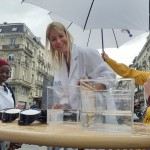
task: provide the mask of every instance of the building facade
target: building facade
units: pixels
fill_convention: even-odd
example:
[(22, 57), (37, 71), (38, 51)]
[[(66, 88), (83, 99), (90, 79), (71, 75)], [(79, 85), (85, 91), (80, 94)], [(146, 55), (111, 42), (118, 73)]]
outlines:
[[(149, 72), (150, 70), (150, 36), (148, 36), (147, 39), (147, 41), (144, 46), (140, 52), (138, 56), (136, 56), (131, 67), (132, 67), (138, 70)], [(137, 98), (140, 102), (140, 109), (143, 110), (144, 110), (144, 109), (146, 106), (146, 100), (144, 92), (144, 87), (139, 85), (136, 85), (135, 98), (136, 100)]]
[(12, 87), (15, 94), (17, 106), (27, 108), (29, 108), (32, 104), (34, 100), (38, 102), (39, 108), (41, 105), (42, 100), (43, 80), (45, 77), (52, 81), (53, 76), (51, 74), (52, 71), (50, 63), (50, 51), (46, 50), (42, 43), (40, 42), (40, 38), (36, 37), (24, 23), (9, 23), (5, 22), (2, 24), (0, 24), (0, 58), (6, 59), (10, 63), (11, 67), (11, 77), (8, 81), (8, 82)]

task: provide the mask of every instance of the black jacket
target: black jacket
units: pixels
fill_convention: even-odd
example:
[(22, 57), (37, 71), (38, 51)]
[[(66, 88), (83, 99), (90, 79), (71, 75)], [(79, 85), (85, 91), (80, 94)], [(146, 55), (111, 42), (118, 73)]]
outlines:
[(14, 107), (16, 103), (15, 99), (15, 96), (11, 87), (8, 83), (5, 82), (6, 87), (9, 89), (12, 94), (12, 95), (14, 102)]

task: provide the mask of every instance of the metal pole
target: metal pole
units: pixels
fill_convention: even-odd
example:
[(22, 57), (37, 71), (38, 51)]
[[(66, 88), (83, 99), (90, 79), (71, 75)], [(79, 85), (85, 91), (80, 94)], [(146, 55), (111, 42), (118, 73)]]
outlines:
[(103, 29), (101, 29), (101, 33), (102, 45), (102, 52), (106, 52), (104, 50), (104, 46), (103, 33)]

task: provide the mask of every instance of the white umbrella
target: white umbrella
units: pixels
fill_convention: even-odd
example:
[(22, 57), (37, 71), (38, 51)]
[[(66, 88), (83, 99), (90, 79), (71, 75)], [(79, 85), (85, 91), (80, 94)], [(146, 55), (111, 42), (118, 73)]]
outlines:
[(112, 28), (119, 29), (130, 29), (145, 30), (149, 31), (149, 0), (22, 0), (22, 2), (30, 3), (45, 9), (62, 17), (78, 25), (84, 29), (96, 29), (103, 28), (108, 29)]
[[(128, 37), (132, 34), (133, 35), (132, 38), (136, 36), (144, 32), (145, 31), (149, 31), (149, 0), (22, 0), (22, 2), (30, 3), (43, 8), (64, 18), (68, 20), (72, 23), (79, 25), (83, 30), (90, 30), (88, 31), (84, 31), (82, 41), (86, 41), (90, 47), (101, 48), (101, 46), (104, 51), (104, 43), (106, 47), (118, 47), (124, 43), (131, 39)], [(115, 45), (109, 40), (113, 37), (112, 40)], [(140, 31), (133, 31), (135, 30), (142, 30)], [(87, 39), (89, 36), (90, 35), (90, 39)], [(80, 31), (80, 36), (82, 36)], [(106, 37), (104, 42), (104, 38)], [(92, 33), (91, 31), (92, 28)], [(111, 28), (111, 33), (110, 31)], [(131, 32), (132, 28), (132, 33)]]
[[(98, 49), (102, 48), (103, 50), (105, 45), (105, 49), (106, 48), (117, 48), (121, 46), (130, 40), (134, 39), (136, 37), (141, 34), (145, 32), (146, 31), (141, 30), (137, 30), (119, 29), (103, 29), (103, 36), (101, 34), (101, 29), (84, 30), (80, 27), (73, 23), (63, 18), (52, 13), (49, 14), (53, 22), (54, 21), (58, 21), (64, 24), (68, 29), (73, 36), (74, 38), (75, 43), (79, 44), (80, 45), (86, 46)], [(103, 42), (100, 41), (104, 40), (103, 41)], [(103, 39), (101, 38), (103, 37)], [(103, 43), (104, 45), (102, 45)]]

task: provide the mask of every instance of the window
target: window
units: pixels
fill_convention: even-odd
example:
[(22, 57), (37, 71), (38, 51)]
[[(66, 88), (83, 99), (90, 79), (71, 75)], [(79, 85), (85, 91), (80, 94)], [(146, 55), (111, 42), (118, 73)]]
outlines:
[(36, 55), (36, 49), (34, 49), (34, 55)]
[(17, 27), (16, 27), (12, 28), (13, 33), (15, 31), (17, 31)]
[(14, 79), (15, 68), (12, 66), (11, 69), (11, 74), (10, 79)]
[(38, 88), (36, 88), (36, 97), (38, 94)]
[(2, 32), (2, 29), (0, 29), (0, 32)]
[(39, 56), (41, 56), (41, 51), (39, 51)]
[(23, 70), (23, 72), (22, 79), (25, 80), (26, 80), (27, 76), (27, 74), (26, 70)]
[(10, 54), (9, 53), (7, 61), (8, 60), (9, 62), (13, 62), (14, 61), (14, 57), (15, 55), (14, 54)]
[(31, 48), (30, 47), (30, 45), (28, 41), (26, 44), (27, 49)]
[(25, 56), (25, 62), (28, 62), (28, 56)]
[(34, 83), (34, 75), (32, 73), (31, 83)]
[(16, 41), (16, 39), (14, 38), (9, 39), (11, 40), (11, 45), (15, 45)]
[(32, 69), (35, 69), (35, 62), (33, 60), (32, 65)]

